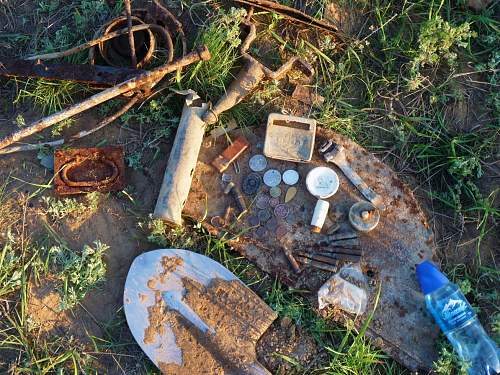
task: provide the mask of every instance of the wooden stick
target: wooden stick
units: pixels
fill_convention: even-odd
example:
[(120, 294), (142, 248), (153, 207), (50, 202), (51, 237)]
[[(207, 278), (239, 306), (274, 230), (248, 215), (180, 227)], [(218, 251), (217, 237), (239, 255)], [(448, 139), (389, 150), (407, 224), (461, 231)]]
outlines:
[(29, 126), (18, 131), (0, 140), (0, 150), (24, 138), (41, 131), (57, 123), (87, 110), (127, 92), (147, 87), (155, 83), (165, 75), (178, 69), (179, 67), (188, 65), (201, 60), (206, 60), (210, 59), (210, 54), (205, 45), (196, 51), (190, 53), (184, 57), (169, 64), (165, 64), (150, 71), (144, 73), (94, 95), (82, 102), (73, 105), (66, 109), (41, 119), (33, 123)]

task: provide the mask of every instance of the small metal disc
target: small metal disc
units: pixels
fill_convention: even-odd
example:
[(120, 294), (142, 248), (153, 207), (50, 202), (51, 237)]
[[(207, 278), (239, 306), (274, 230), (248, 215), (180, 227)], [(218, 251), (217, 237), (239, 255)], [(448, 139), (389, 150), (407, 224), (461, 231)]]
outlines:
[(263, 210), (259, 210), (258, 214), (258, 218), (260, 222), (260, 223), (264, 223), (268, 221), (272, 217), (272, 213), (271, 210), (265, 209)]
[(275, 187), (270, 188), (269, 192), (271, 196), (271, 197), (276, 198), (280, 197), (281, 193), (281, 189), (279, 187), (275, 186)]
[(295, 187), (289, 187), (285, 195), (285, 203), (287, 203), (293, 200), (297, 193), (297, 188)]
[(263, 238), (267, 233), (267, 229), (261, 226), (257, 228), (256, 227), (255, 234), (257, 238)]
[(269, 232), (275, 232), (275, 231), (278, 226), (278, 220), (274, 217), (273, 217), (266, 223), (266, 227)]
[(283, 178), (283, 182), (288, 185), (295, 185), (299, 180), (299, 175), (297, 171), (292, 169), (291, 169), (284, 171), (282, 178)]
[(232, 175), (225, 173), (223, 173), (221, 177), (222, 181), (227, 183), (232, 181)]
[(339, 187), (339, 179), (337, 173), (333, 169), (326, 167), (321, 166), (313, 169), (309, 172), (306, 178), (306, 185), (309, 192), (314, 196), (320, 199), (325, 199), (330, 197), (334, 195), (337, 191)]
[(263, 155), (258, 154), (253, 156), (252, 156), (249, 161), (249, 166), (252, 171), (256, 172), (260, 172), (266, 169), (267, 165), (267, 158)]
[(278, 186), (281, 182), (281, 174), (278, 170), (274, 169), (269, 169), (271, 170), (266, 171), (263, 177), (264, 183), (266, 185), (269, 187), (273, 187)]
[(260, 224), (260, 220), (259, 219), (256, 215), (252, 215), (247, 218), (247, 220), (250, 226), (255, 227), (253, 226), (258, 226)]
[(252, 195), (256, 194), (260, 187), (261, 183), (261, 179), (259, 175), (255, 173), (250, 173), (252, 174), (247, 175), (243, 178), (242, 185), (242, 191), (247, 195)]
[(257, 208), (262, 209), (267, 209), (269, 206), (269, 196), (263, 194), (259, 194), (256, 199), (255, 202)]
[(276, 217), (280, 218), (284, 218), (283, 219), (287, 217), (289, 213), (289, 207), (286, 205), (284, 204), (280, 204), (274, 208), (274, 212), (276, 216)]
[(279, 238), (285, 236), (288, 232), (289, 231), (287, 227), (284, 225), (279, 225), (276, 230), (275, 232), (277, 237)]
[(274, 208), (280, 204), (280, 202), (279, 198), (275, 197), (277, 198), (273, 198), (269, 199), (269, 206), (272, 208)]

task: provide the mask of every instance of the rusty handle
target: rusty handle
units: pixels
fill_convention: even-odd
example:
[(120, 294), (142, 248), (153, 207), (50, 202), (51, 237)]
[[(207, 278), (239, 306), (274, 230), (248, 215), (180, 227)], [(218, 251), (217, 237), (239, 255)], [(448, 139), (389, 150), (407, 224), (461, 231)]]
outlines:
[(0, 140), (0, 150), (22, 139), (82, 112), (87, 110), (127, 92), (145, 87), (160, 80), (165, 75), (176, 70), (181, 67), (203, 60), (210, 60), (210, 54), (206, 46), (202, 46), (180, 59), (168, 64), (165, 64), (150, 71), (146, 72), (128, 80), (94, 95), (80, 103), (75, 104), (66, 109), (32, 123), (27, 127), (8, 136)]

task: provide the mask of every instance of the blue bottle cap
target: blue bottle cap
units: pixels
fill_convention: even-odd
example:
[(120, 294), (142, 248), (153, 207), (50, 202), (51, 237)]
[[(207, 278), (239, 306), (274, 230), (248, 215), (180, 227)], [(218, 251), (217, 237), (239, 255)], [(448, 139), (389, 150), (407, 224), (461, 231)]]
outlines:
[(427, 260), (417, 265), (416, 270), (417, 277), (421, 290), (425, 295), (430, 293), (449, 283), (448, 278), (442, 273), (439, 270), (433, 263)]

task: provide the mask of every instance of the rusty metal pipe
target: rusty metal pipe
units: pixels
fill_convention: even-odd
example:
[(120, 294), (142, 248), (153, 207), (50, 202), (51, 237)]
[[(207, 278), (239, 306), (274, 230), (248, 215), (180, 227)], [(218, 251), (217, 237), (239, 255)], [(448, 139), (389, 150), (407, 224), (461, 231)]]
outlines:
[(89, 98), (66, 109), (49, 116), (41, 119), (33, 123), (27, 127), (12, 134), (0, 140), (0, 150), (14, 143), (35, 133), (43, 130), (57, 123), (87, 110), (127, 92), (143, 88), (150, 84), (158, 81), (167, 74), (176, 70), (180, 67), (188, 65), (202, 60), (206, 60), (210, 59), (210, 54), (206, 46), (202, 46), (195, 51), (176, 61), (166, 64), (144, 73), (94, 95)]

